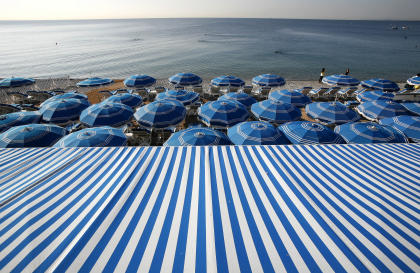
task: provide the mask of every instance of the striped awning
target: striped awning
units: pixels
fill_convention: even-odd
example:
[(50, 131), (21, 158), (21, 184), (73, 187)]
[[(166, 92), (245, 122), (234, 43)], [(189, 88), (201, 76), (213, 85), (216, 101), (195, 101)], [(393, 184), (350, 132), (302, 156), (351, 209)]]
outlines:
[(308, 272), (404, 271), (420, 272), (419, 232), (420, 144), (375, 144), (377, 145), (259, 146), (154, 147), (0, 149), (0, 268), (1, 272), (42, 271), (77, 271), (182, 272), (274, 272), (295, 271)]

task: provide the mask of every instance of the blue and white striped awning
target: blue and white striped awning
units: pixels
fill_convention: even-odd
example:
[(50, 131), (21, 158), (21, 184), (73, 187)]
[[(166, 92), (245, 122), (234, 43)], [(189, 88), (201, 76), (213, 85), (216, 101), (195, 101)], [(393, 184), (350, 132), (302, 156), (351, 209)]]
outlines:
[(353, 272), (362, 271), (419, 272), (419, 208), (420, 144), (375, 144), (377, 145), (257, 146), (161, 147), (0, 149), (0, 268), (2, 272), (40, 271), (71, 272), (81, 271), (196, 272), (297, 272)]

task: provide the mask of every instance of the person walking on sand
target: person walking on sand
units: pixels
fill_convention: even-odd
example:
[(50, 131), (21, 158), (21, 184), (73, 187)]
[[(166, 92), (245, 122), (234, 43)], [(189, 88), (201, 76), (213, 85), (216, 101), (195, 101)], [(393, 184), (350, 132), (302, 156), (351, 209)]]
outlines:
[(325, 68), (322, 68), (320, 75), (319, 82), (320, 83), (322, 83), (322, 80), (325, 75)]
[(345, 75), (349, 75), (350, 71), (348, 67), (345, 73)]

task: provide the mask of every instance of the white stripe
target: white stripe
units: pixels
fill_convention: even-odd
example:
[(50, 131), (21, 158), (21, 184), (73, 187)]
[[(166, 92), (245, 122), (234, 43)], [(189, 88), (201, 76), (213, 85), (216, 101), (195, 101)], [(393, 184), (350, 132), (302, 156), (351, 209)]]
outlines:
[(215, 243), (214, 225), (213, 218), (212, 190), (211, 180), (210, 173), (209, 151), (210, 147), (206, 145), (205, 150), (205, 175), (204, 173), (205, 180), (205, 204), (206, 226), (206, 272), (217, 272), (217, 265)]

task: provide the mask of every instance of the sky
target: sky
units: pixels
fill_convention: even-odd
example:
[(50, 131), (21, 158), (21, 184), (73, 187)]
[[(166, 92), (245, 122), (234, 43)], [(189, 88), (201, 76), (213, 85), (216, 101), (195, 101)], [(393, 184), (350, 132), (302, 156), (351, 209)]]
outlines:
[(43, 20), (66, 19), (108, 19), (131, 18), (172, 18), (195, 17), (262, 18), (292, 18), (315, 19), (351, 19), (358, 20), (362, 19), (383, 20), (420, 20), (420, 0), (194, 0), (58, 0), (0, 0), (1, 7), (0, 20)]

